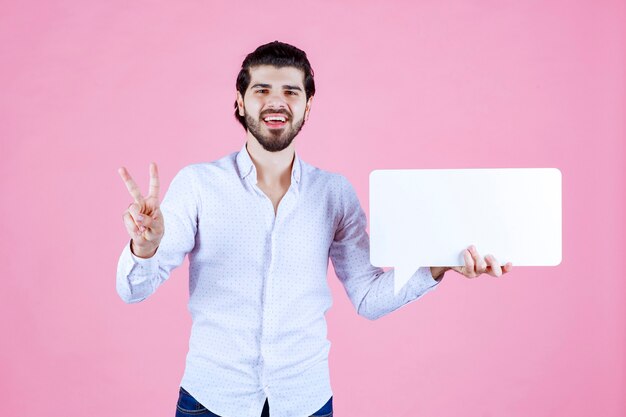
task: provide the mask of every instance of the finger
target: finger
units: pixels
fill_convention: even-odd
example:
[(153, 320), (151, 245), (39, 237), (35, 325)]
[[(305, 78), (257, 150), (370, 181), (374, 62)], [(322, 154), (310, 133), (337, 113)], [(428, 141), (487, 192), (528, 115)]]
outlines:
[(135, 217), (136, 222), (139, 227), (144, 226), (145, 228), (149, 228), (153, 227), (153, 224), (155, 220), (153, 216), (154, 216), (154, 211), (150, 214), (146, 213), (147, 208), (143, 208), (139, 206), (135, 203), (130, 205), (134, 207), (132, 212)]
[(145, 216), (141, 211), (141, 207), (136, 203), (132, 203), (127, 210), (130, 214), (135, 224), (141, 233), (145, 228), (145, 221), (148, 216)]
[(469, 248), (469, 250), (471, 254), (475, 264), (475, 272), (479, 275), (485, 272), (487, 268), (487, 264), (483, 257), (479, 254), (475, 246), (472, 244)]
[(143, 216), (147, 219), (151, 219), (151, 223), (149, 227), (146, 227), (143, 231), (142, 229), (142, 234), (146, 240), (153, 242), (158, 242), (163, 237), (164, 231), (163, 217), (159, 215), (156, 219), (152, 218), (148, 216)]
[(153, 233), (159, 234), (163, 234), (164, 227), (163, 222), (163, 217), (160, 209), (156, 208), (151, 215), (143, 214), (141, 215), (143, 216), (141, 221), (139, 224), (141, 232), (144, 230), (141, 226)]
[(502, 270), (499, 264), (496, 259), (496, 258), (491, 255), (487, 255), (486, 258), (488, 263), (491, 268), (491, 272), (488, 272), (490, 275), (498, 277), (502, 275)]
[(158, 174), (158, 167), (153, 161), (150, 165), (150, 178), (149, 193), (149, 197), (154, 197), (158, 202), (158, 198), (160, 186)]
[(164, 230), (164, 226), (162, 218), (157, 218), (159, 219), (152, 219), (149, 227), (147, 227), (147, 230), (158, 235), (162, 235)]
[(161, 212), (159, 208), (157, 207), (152, 214), (152, 216), (147, 218), (149, 222), (150, 228), (154, 229), (158, 231), (162, 231), (163, 230), (163, 226), (164, 220)]
[(512, 268), (512, 264), (513, 263), (509, 262), (505, 264), (502, 269), (504, 275), (505, 272), (506, 273), (510, 272)]
[(132, 238), (136, 239), (140, 237), (141, 233), (131, 215), (128, 211), (125, 211), (123, 215), (123, 220), (128, 233)]
[(122, 178), (129, 192), (133, 198), (137, 203), (143, 203), (144, 199), (137, 185), (134, 181), (125, 167), (118, 168), (118, 172)]
[[(139, 211), (136, 215), (136, 219), (138, 226), (142, 225), (146, 228), (150, 228), (154, 227), (156, 221), (162, 221), (162, 214), (161, 216), (160, 211), (157, 207), (156, 209), (152, 210), (152, 213), (145, 213), (146, 210), (139, 209)], [(133, 215), (135, 215), (136, 211), (133, 211)], [(132, 208), (135, 210), (135, 207)]]
[(162, 213), (159, 207), (156, 207), (152, 214), (152, 219), (155, 220), (161, 219), (162, 221)]
[(475, 273), (475, 266), (474, 261), (470, 252), (466, 249), (464, 252), (464, 259), (465, 263), (463, 275), (470, 278), (474, 277)]
[(142, 226), (146, 229), (154, 228), (155, 224), (155, 220), (150, 216), (142, 213), (139, 217), (138, 220), (138, 225), (141, 229)]
[(156, 242), (157, 241), (161, 238), (161, 234), (156, 231), (157, 230), (151, 229), (146, 229), (142, 234), (145, 240), (152, 242)]

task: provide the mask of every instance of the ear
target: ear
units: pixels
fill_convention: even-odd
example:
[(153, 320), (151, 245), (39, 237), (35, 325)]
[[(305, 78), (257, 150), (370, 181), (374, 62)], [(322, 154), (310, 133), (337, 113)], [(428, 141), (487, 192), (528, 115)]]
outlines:
[(313, 97), (315, 96), (311, 96), (308, 100), (306, 105), (305, 110), (304, 120), (307, 121), (308, 119), (312, 103)]
[(240, 92), (238, 90), (236, 93), (236, 99), (238, 106), (238, 111), (240, 116), (244, 116), (245, 114), (243, 99)]

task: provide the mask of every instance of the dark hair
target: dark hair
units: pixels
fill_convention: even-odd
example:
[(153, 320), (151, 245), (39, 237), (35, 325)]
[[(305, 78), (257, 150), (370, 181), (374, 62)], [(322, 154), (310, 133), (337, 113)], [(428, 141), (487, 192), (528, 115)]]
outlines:
[[(287, 67), (296, 67), (304, 72), (304, 84), (306, 100), (315, 94), (314, 73), (305, 52), (291, 45), (274, 40), (275, 41), (259, 46), (255, 51), (247, 55), (242, 64), (241, 69), (237, 77), (236, 84), (237, 89), (243, 98), (251, 80), (249, 68), (261, 65), (271, 65), (278, 68)], [(237, 100), (234, 105), (236, 118), (243, 126), (247, 132), (247, 126), (244, 116), (239, 116)]]

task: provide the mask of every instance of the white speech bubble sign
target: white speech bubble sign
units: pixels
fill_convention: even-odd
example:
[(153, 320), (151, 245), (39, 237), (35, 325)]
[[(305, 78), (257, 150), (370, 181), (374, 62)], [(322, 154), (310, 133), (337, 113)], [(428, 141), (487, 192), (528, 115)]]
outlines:
[(377, 170), (370, 172), (370, 260), (373, 265), (394, 267), (395, 289), (396, 295), (420, 266), (464, 266), (463, 250), (473, 243), (481, 255), (493, 254), (501, 265), (511, 261), (514, 266), (556, 266), (562, 261), (562, 174), (557, 168), (476, 168), (472, 169), (421, 169)]

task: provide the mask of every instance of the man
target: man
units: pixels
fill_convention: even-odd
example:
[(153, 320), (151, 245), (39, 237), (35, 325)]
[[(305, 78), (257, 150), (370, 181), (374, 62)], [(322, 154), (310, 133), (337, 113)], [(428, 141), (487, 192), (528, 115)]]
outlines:
[(406, 305), (437, 286), (448, 268), (472, 278), (486, 272), (497, 277), (511, 270), (510, 263), (501, 268), (493, 256), (481, 257), (472, 246), (465, 254), (466, 266), (450, 268), (420, 267), (398, 295), (393, 295), (393, 268), (387, 272), (370, 264), (366, 219), (353, 188), (343, 176), (318, 169), (302, 161), (296, 153), (294, 139), (309, 117), (315, 89), (312, 69), (304, 51), (277, 41), (261, 46), (247, 56), (238, 75), (235, 115), (246, 131), (246, 142), (240, 151), (213, 162), (188, 165), (176, 174), (160, 206), (157, 165), (150, 164), (150, 192), (145, 199), (125, 168), (118, 170), (135, 202), (122, 215), (131, 239), (122, 252), (118, 265), (116, 289), (126, 303), (139, 302), (151, 295), (189, 254), (189, 308), (193, 321), (185, 371), (180, 386), (177, 416), (202, 413), (211, 416), (234, 417), (269, 416), (270, 403), (272, 417), (332, 416), (332, 397), (328, 366), (330, 343), (326, 337), (325, 313), (332, 303), (326, 277), (329, 256), (347, 294), (359, 314), (373, 320)]

